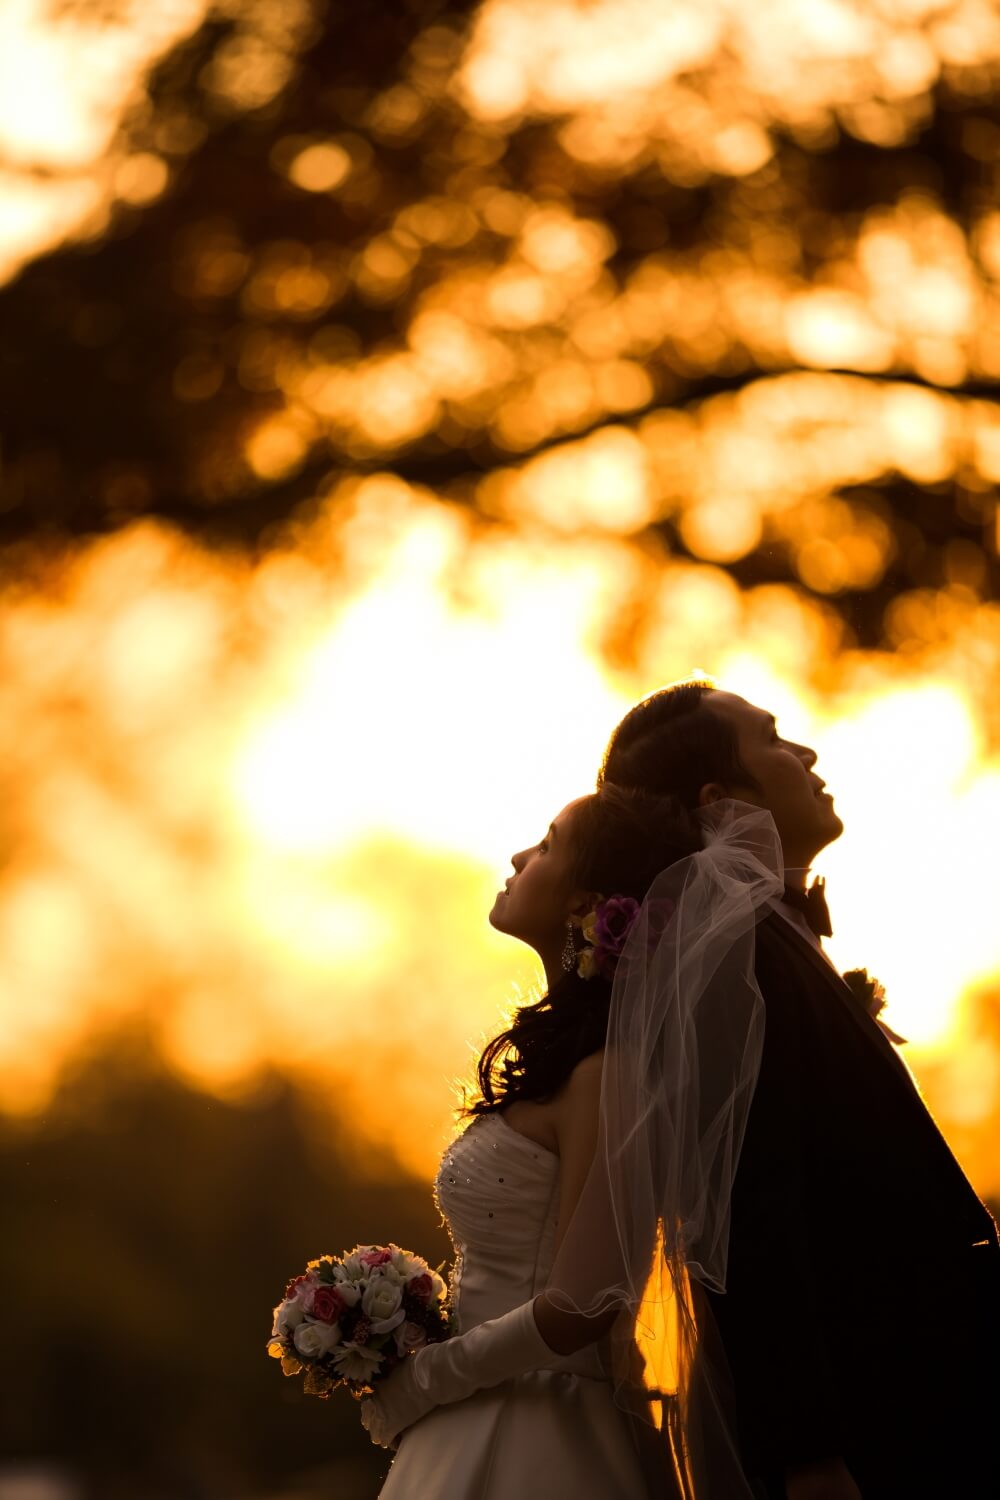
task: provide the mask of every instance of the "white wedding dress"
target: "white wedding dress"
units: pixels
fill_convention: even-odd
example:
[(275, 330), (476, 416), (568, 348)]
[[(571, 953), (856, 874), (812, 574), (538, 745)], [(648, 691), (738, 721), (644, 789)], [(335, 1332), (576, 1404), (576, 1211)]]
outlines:
[[(615, 1405), (611, 1385), (601, 1366), (600, 1344), (594, 1344), (549, 1370), (528, 1372), (452, 1404), (439, 1406), (403, 1433), (379, 1500), (643, 1500), (666, 1491), (645, 1477), (662, 1458), (662, 1448), (651, 1428), (632, 1420)], [(435, 1183), (435, 1197), (449, 1228), (457, 1253), (450, 1287), (459, 1333), (506, 1312), (543, 1291), (552, 1262), (558, 1209), (559, 1158), (491, 1113), (477, 1118), (444, 1154)]]

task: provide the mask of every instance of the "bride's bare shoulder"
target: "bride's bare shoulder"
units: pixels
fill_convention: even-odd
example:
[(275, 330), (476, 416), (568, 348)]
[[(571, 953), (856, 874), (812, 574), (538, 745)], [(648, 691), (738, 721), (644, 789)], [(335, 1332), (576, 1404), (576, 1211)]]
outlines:
[(601, 1049), (590, 1054), (575, 1065), (561, 1091), (562, 1095), (588, 1095), (596, 1088), (599, 1093), (604, 1061), (604, 1051)]
[(577, 1063), (568, 1077), (550, 1099), (543, 1101), (517, 1100), (503, 1109), (505, 1123), (558, 1156), (564, 1154), (567, 1136), (588, 1136), (592, 1125), (595, 1130), (599, 1107), (603, 1051), (596, 1051)]

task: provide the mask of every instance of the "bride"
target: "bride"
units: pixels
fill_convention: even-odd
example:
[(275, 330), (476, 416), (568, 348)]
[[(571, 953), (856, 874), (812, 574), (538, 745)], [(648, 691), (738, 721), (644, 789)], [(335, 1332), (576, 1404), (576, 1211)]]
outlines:
[[(638, 1500), (687, 1493), (707, 1443), (717, 1452), (735, 1449), (718, 1389), (692, 1355), (706, 1348), (693, 1279), (723, 1287), (729, 1189), (760, 1051), (762, 1013), (753, 974), (753, 927), (762, 907), (782, 889), (780, 848), (770, 814), (732, 801), (687, 814), (675, 800), (607, 785), (563, 808), (539, 843), (512, 856), (513, 873), (489, 914), (493, 927), (533, 947), (544, 967), (546, 992), (483, 1050), (470, 1124), (442, 1157), (434, 1189), (457, 1251), (449, 1288), (457, 1333), (446, 1342), (418, 1349), (362, 1404), (362, 1419), (374, 1442), (397, 1449), (380, 1500), (547, 1500), (554, 1493), (595, 1500)], [(651, 1286), (663, 1304), (680, 1285), (689, 1295), (674, 1298), (675, 1337), (639, 1354)], [(716, 1494), (750, 1494), (734, 1471)], [(695, 1388), (702, 1448), (695, 1443)]]

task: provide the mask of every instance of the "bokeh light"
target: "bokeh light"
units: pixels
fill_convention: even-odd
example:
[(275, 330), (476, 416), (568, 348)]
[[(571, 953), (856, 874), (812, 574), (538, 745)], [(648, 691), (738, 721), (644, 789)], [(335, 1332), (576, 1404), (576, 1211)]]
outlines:
[[(1000, 1204), (1000, 937), (995, 919), (1000, 812), (1000, 212), (1000, 10), (989, 0), (482, 0), (472, 7), (328, 6), (322, 0), (9, 0), (0, 13), (0, 815), (0, 1115), (12, 1176), (19, 1387), (3, 1431), (33, 1412), (35, 1451), (48, 1452), (66, 1356), (74, 1371), (72, 1453), (102, 1495), (175, 1492), (356, 1497), (375, 1491), (344, 1413), (315, 1423), (316, 1474), (291, 1476), (286, 1424), (310, 1415), (253, 1386), (250, 1335), (264, 1267), (322, 1233), (435, 1235), (428, 1184), (480, 1046), (541, 982), (536, 960), (486, 922), (511, 857), (593, 782), (609, 732), (638, 696), (697, 670), (775, 713), (785, 734), (814, 745), (846, 830), (815, 864), (829, 880), (833, 962), (877, 974), (918, 1087), (979, 1193)], [(222, 1402), (215, 1351), (192, 1345), (192, 1290), (215, 1284), (222, 1247), (246, 1285), (225, 1312), (232, 1348)], [(130, 1411), (131, 1444), (107, 1460), (92, 1391)], [(96, 1299), (77, 1327), (47, 1290), (52, 1268)], [(45, 1500), (82, 1500), (72, 1477)]]
[[(386, 475), (348, 482), (259, 562), (219, 559), (164, 527), (141, 523), (47, 568), (40, 589), (8, 592), (2, 615), (10, 811), (17, 850), (2, 883), (4, 992), (32, 991), (34, 1004), (9, 1016), (4, 1038), (4, 1106), (37, 1110), (62, 1058), (92, 1023), (151, 1004), (176, 1064), (220, 1089), (247, 1087), (264, 1055), (352, 1084), (337, 1060), (385, 1034), (422, 1064), (399, 1078), (394, 1123), (358, 1108), (357, 1124), (391, 1140), (414, 1169), (427, 1172), (447, 1130), (454, 1080), (469, 1071), (470, 1047), (497, 1024), (515, 989), (536, 980), (532, 957), (492, 932), (484, 919), (510, 859), (569, 799), (590, 787), (613, 722), (636, 695), (707, 660), (727, 687), (771, 708), (790, 737), (816, 744), (848, 831), (817, 863), (830, 877), (837, 933), (827, 947), (841, 968), (866, 963), (887, 983), (892, 1024), (930, 1055), (965, 1046), (964, 994), (995, 981), (1000, 957), (991, 913), (990, 859), (1000, 828), (1000, 773), (987, 752), (973, 661), (962, 675), (978, 614), (960, 610), (922, 654), (830, 653), (838, 634), (825, 607), (774, 585), (740, 590), (720, 566), (676, 563), (606, 536), (565, 541), (555, 557), (545, 533), (498, 521), (485, 532), (465, 513)], [(622, 616), (639, 596), (645, 603), (630, 662), (613, 664)], [(912, 904), (923, 904), (948, 941), (913, 946)], [(985, 1152), (972, 1164), (992, 1188), (996, 1162)]]

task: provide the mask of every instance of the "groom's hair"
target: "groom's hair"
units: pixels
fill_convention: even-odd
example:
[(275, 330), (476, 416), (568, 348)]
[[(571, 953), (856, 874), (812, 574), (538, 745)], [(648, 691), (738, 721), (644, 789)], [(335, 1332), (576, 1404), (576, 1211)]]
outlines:
[(740, 759), (735, 731), (726, 719), (706, 708), (706, 701), (716, 688), (712, 681), (677, 682), (658, 691), (636, 704), (619, 723), (609, 742), (598, 778), (598, 786), (609, 784), (674, 797), (688, 810), (696, 809), (701, 787), (710, 782), (762, 790)]

